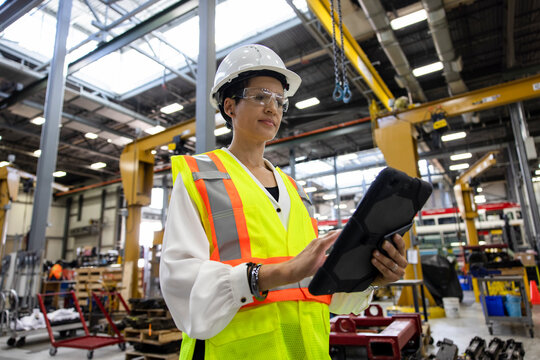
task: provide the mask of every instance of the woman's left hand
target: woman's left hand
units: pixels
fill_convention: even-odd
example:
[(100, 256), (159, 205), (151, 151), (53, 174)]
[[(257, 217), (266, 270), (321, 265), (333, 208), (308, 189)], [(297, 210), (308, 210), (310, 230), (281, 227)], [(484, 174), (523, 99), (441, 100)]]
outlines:
[(405, 254), (405, 243), (403, 239), (400, 235), (396, 234), (393, 238), (394, 245), (389, 241), (385, 241), (382, 248), (387, 252), (388, 256), (383, 255), (380, 251), (376, 250), (373, 252), (372, 263), (380, 272), (379, 276), (375, 280), (371, 285), (378, 286), (383, 286), (398, 280), (405, 274), (405, 269), (408, 264)]

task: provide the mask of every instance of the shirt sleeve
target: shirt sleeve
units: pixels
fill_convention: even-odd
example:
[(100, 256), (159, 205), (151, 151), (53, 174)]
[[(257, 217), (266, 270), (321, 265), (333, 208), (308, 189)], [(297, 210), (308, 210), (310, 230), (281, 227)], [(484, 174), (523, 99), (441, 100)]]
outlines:
[(348, 314), (353, 313), (356, 315), (358, 315), (364, 310), (368, 307), (371, 302), (373, 294), (373, 291), (370, 287), (362, 292), (350, 293), (337, 293), (333, 294), (331, 302), (329, 306), (329, 312), (336, 314)]
[(209, 244), (198, 213), (179, 175), (172, 190), (163, 241), (160, 264), (160, 283), (163, 296), (177, 327), (191, 337), (198, 339), (209, 339), (224, 329), (242, 306), (253, 302), (247, 279), (246, 263), (234, 266), (215, 261), (209, 260)]

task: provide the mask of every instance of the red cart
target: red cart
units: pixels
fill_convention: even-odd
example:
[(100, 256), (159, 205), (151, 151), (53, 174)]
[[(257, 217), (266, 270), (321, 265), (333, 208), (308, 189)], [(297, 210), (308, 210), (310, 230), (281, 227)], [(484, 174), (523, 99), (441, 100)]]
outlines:
[[(83, 349), (88, 350), (87, 355), (87, 359), (92, 359), (94, 349), (117, 344), (122, 351), (126, 350), (126, 346), (124, 338), (111, 319), (108, 313), (104, 308), (100, 300), (93, 293), (93, 297), (96, 303), (105, 316), (111, 328), (117, 336), (108, 336), (90, 335), (89, 331), (74, 291), (68, 291), (70, 292), (56, 293), (37, 294), (38, 299), (41, 311), (43, 313), (52, 347), (50, 348), (49, 353), (52, 356), (56, 355), (58, 347), (66, 347)], [(64, 296), (67, 295), (71, 295), (72, 300), (79, 315), (85, 334), (84, 336), (55, 341), (51, 325), (46, 314), (47, 314), (43, 299), (46, 296)]]

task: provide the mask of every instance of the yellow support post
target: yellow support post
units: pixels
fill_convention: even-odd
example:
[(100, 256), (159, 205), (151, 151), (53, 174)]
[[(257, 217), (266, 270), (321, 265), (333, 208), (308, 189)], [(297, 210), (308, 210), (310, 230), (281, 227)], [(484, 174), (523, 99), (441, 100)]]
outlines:
[(8, 208), (10, 201), (14, 201), (17, 199), (20, 177), (16, 171), (14, 171), (6, 166), (0, 168), (0, 259), (3, 259), (7, 232), (7, 218)]
[[(363, 78), (366, 83), (373, 91), (376, 96), (387, 110), (391, 111), (390, 102), (394, 97), (378, 73), (372, 65), (370, 61), (357, 42), (347, 29), (343, 23), (343, 34), (345, 55), (354, 67)], [(332, 35), (332, 19), (330, 13), (330, 6), (328, 1), (318, 0), (307, 0), (308, 5), (311, 10), (316, 16), (329, 34)], [(341, 35), (338, 25), (337, 14), (334, 15), (336, 26), (336, 42), (341, 46)]]
[(138, 290), (138, 269), (137, 265), (139, 257), (139, 234), (141, 219), (141, 211), (143, 206), (149, 206), (151, 199), (151, 191), (153, 186), (154, 162), (154, 156), (151, 152), (154, 148), (171, 142), (174, 136), (180, 135), (184, 139), (195, 135), (195, 120), (191, 120), (186, 122), (172, 126), (157, 134), (148, 136), (135, 140), (133, 143), (126, 145), (120, 157), (120, 169), (125, 197), (128, 205), (128, 215), (126, 223), (126, 235), (124, 260), (124, 264), (132, 264), (130, 288), (129, 293), (129, 298), (136, 298), (141, 296)]

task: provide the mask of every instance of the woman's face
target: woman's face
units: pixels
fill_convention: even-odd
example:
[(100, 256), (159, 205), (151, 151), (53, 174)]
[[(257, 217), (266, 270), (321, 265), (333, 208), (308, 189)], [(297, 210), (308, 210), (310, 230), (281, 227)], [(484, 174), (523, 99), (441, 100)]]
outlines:
[(279, 128), (283, 114), (283, 108), (277, 105), (284, 99), (278, 99), (274, 96), (267, 104), (262, 104), (260, 95), (273, 93), (281, 96), (285, 93), (281, 82), (273, 77), (261, 76), (249, 79), (247, 87), (249, 90), (249, 98), (243, 98), (238, 103), (233, 99), (229, 98), (225, 99), (224, 106), (225, 110), (232, 120), (234, 135), (238, 140), (246, 139), (251, 141), (264, 142), (271, 140), (275, 137)]

